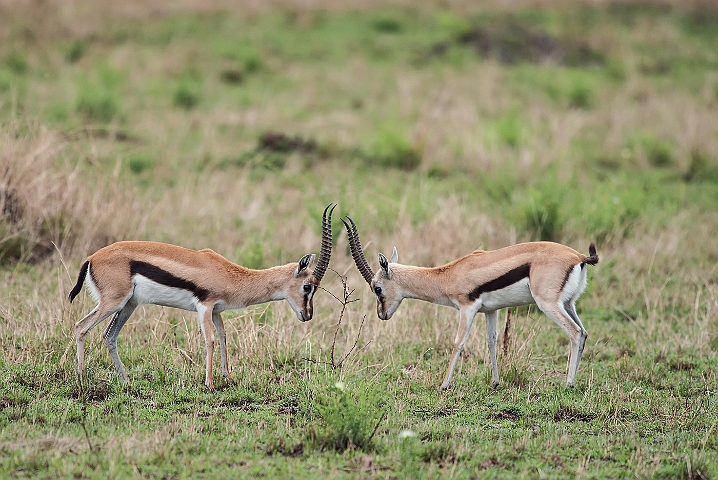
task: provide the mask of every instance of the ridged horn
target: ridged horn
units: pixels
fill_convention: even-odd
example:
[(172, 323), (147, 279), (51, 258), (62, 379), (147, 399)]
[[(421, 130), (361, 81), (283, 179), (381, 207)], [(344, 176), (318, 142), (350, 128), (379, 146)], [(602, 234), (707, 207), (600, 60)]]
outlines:
[(329, 265), (332, 249), (332, 240), (331, 217), (336, 204), (329, 204), (324, 211), (322, 219), (322, 239), (319, 257), (317, 264), (313, 271), (313, 276), (319, 281), (321, 281)]
[(351, 224), (351, 226), (341, 218), (347, 230), (349, 242), (350, 250), (356, 266), (366, 282), (370, 285), (374, 275), (374, 273), (368, 264), (364, 255), (359, 237), (358, 231), (355, 223), (348, 215), (347, 218)]

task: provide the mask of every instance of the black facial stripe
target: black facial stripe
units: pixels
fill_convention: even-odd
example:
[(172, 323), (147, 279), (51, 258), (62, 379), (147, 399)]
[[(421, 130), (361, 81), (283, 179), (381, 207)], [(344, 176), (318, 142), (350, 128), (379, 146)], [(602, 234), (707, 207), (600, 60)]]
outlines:
[(529, 277), (530, 269), (530, 263), (526, 263), (507, 272), (499, 277), (484, 284), (478, 286), (471, 291), (468, 295), (469, 300), (474, 301), (483, 293), (499, 290), (514, 284), (525, 278)]
[(130, 272), (132, 276), (139, 274), (153, 281), (168, 287), (177, 288), (190, 291), (201, 301), (206, 300), (210, 292), (192, 282), (174, 275), (152, 264), (140, 261), (130, 261)]

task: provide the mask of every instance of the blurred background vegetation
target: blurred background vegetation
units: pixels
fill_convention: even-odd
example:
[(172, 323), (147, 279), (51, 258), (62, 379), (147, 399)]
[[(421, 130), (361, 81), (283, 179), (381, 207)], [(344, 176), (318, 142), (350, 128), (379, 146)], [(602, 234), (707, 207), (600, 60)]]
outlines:
[[(27, 388), (27, 398), (39, 398), (45, 383), (27, 386), (23, 377), (42, 378), (47, 371), (72, 385), (72, 324), (91, 308), (89, 299), (71, 307), (64, 301), (85, 256), (118, 239), (144, 239), (212, 249), (247, 267), (264, 268), (319, 250), (321, 211), (331, 201), (358, 223), (370, 262), (397, 245), (402, 263), (436, 266), (478, 248), (491, 249), (522, 241), (553, 239), (585, 253), (591, 240), (597, 242), (600, 261), (578, 308), (591, 335), (579, 376), (586, 389), (581, 406), (595, 416), (574, 416), (577, 400), (549, 392), (543, 400), (561, 403), (547, 415), (529, 406), (532, 386), (563, 383), (566, 341), (559, 330), (530, 311), (521, 309), (518, 334), (523, 343), (503, 361), (511, 403), (502, 419), (553, 424), (581, 417), (603, 432), (611, 421), (615, 441), (630, 424), (633, 434), (622, 459), (636, 475), (692, 475), (715, 470), (714, 418), (673, 417), (672, 441), (681, 445), (680, 456), (663, 454), (674, 448), (624, 410), (654, 422), (688, 396), (715, 407), (718, 337), (718, 4), (712, 1), (630, 0), (335, 1), (211, 2), (0, 0), (0, 337), (7, 380), (0, 398), (7, 438), (27, 427), (37, 436), (47, 431), (35, 421), (45, 415), (47, 425), (67, 426), (47, 413), (60, 407), (51, 402), (35, 410), (8, 398)], [(412, 392), (386, 411), (388, 428), (416, 427), (426, 444), (388, 457), (435, 472), (477, 450), (478, 437), (448, 443), (461, 410), (480, 408), (477, 435), (490, 436), (493, 410), (503, 405), (483, 389), (480, 403), (458, 392), (485, 388), (483, 328), (475, 328), (467, 355), (457, 379), (456, 411), (443, 404), (415, 422), (443, 368), (453, 339), (454, 312), (407, 301), (391, 323), (378, 323), (370, 295), (348, 256), (346, 238), (336, 221), (332, 268), (347, 274), (361, 301), (352, 304), (340, 341), (354, 343), (362, 314), (369, 312), (363, 335), (371, 343), (347, 370), (364, 389), (385, 398)], [(336, 318), (331, 298), (318, 298), (315, 321), (298, 326), (283, 305), (273, 305), (231, 317), (230, 362), (259, 379), (306, 366), (301, 357), (327, 351)], [(122, 356), (149, 390), (167, 389), (165, 382), (194, 382), (202, 373), (186, 359), (200, 360), (202, 352), (186, 313), (149, 308), (123, 331)], [(292, 457), (312, 445), (346, 444), (346, 438), (362, 438), (362, 450), (373, 450), (366, 430), (379, 415), (377, 406), (352, 435), (338, 436), (325, 424), (307, 438), (283, 441), (281, 426), (236, 431), (243, 449), (266, 437), (259, 449)], [(504, 456), (478, 455), (474, 468), (508, 468), (510, 453), (562, 438), (558, 427), (528, 447), (509, 437)], [(147, 405), (141, 396), (109, 388), (95, 403), (98, 423), (109, 403)], [(585, 457), (561, 450), (564, 468), (545, 460), (560, 474), (587, 472)], [(110, 383), (115, 372), (105, 352), (96, 348), (93, 375)], [(320, 398), (323, 411), (350, 401), (322, 387), (302, 400)], [(372, 381), (375, 363), (385, 369), (382, 388)], [(614, 385), (634, 394), (614, 403)], [(537, 472), (532, 460), (512, 472)], [(161, 378), (150, 376), (160, 363), (169, 365)], [(18, 465), (28, 462), (31, 449), (15, 457)], [(359, 472), (383, 471), (359, 461)], [(584, 423), (568, 434), (576, 442)]]

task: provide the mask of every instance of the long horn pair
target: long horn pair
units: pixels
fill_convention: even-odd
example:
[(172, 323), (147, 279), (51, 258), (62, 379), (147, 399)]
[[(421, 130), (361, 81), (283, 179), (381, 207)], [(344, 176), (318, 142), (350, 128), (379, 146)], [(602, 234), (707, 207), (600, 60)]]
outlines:
[(322, 239), (319, 257), (317, 264), (313, 271), (313, 275), (320, 283), (328, 267), (332, 251), (332, 240), (331, 217), (336, 204), (329, 204), (324, 211), (322, 221)]
[(363, 252), (357, 228), (353, 220), (348, 215), (347, 217), (346, 217), (351, 224), (351, 228), (344, 219), (341, 219), (347, 230), (351, 253), (357, 268), (367, 283), (370, 285), (373, 278), (374, 274), (367, 261)]

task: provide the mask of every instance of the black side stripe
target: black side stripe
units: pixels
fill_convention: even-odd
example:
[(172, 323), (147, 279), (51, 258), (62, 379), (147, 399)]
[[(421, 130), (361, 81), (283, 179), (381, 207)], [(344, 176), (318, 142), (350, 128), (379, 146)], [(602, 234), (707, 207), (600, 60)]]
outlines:
[[(559, 291), (563, 291), (563, 290), (567, 283), (573, 270), (575, 267), (575, 265), (571, 265), (567, 270), (567, 271), (564, 277)], [(584, 268), (585, 264), (582, 263), (581, 266), (582, 270)]]
[(481, 294), (502, 289), (514, 284), (529, 276), (531, 264), (530, 263), (526, 263), (511, 270), (497, 278), (486, 283), (478, 286), (471, 291), (468, 295), (469, 300), (473, 301), (477, 299)]
[(130, 272), (132, 276), (139, 274), (153, 281), (166, 286), (186, 290), (191, 292), (201, 301), (206, 300), (210, 292), (192, 282), (174, 275), (152, 264), (140, 261), (130, 261)]

